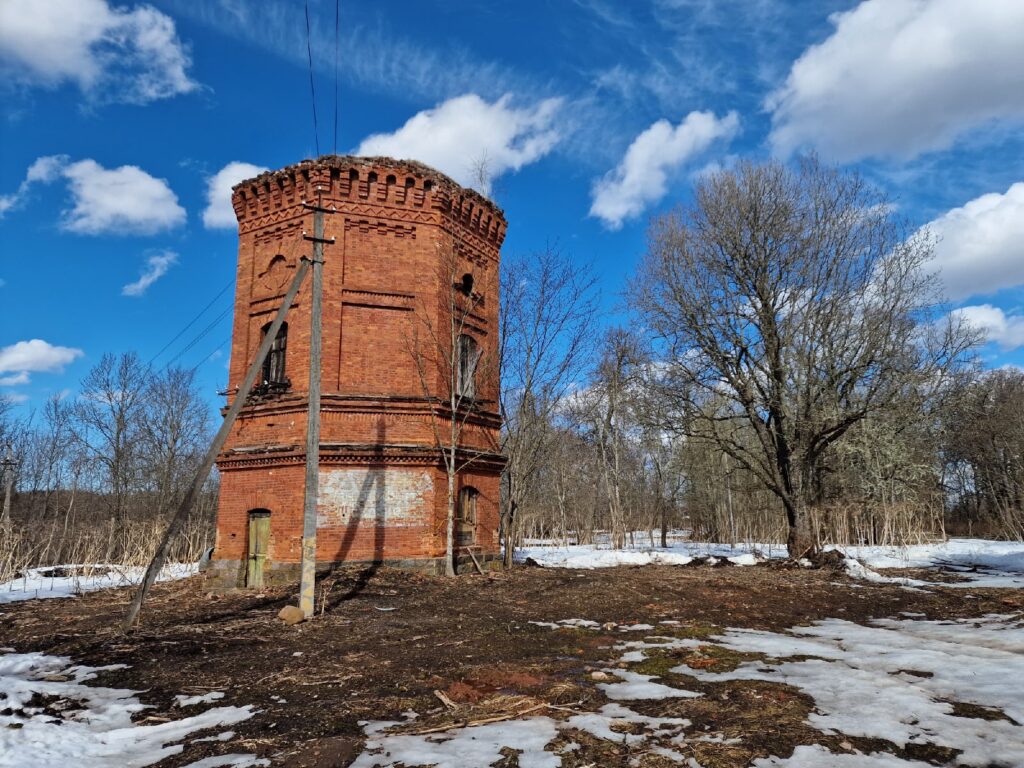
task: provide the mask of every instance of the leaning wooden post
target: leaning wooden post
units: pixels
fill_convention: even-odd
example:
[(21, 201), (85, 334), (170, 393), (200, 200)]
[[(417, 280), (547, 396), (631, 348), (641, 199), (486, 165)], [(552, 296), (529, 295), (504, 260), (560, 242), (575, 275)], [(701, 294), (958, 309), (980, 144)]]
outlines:
[(304, 234), (304, 238), (313, 241), (312, 275), (310, 315), (310, 348), (303, 521), (299, 606), (306, 618), (310, 618), (314, 615), (315, 600), (316, 548), (319, 463), (320, 429), (322, 325), (322, 289), (323, 247), (325, 242), (333, 242), (324, 240), (324, 215), (327, 211), (322, 206), (322, 199), (318, 193), (318, 205), (305, 205), (314, 212), (314, 233), (312, 237)]
[(144, 601), (164, 564), (174, 538), (187, 518), (238, 415), (248, 398), (264, 360), (310, 267), (310, 260), (303, 256), (297, 272), (270, 327), (267, 331), (221, 425), (179, 506), (170, 521), (130, 605), (121, 626), (123, 632), (131, 631)]

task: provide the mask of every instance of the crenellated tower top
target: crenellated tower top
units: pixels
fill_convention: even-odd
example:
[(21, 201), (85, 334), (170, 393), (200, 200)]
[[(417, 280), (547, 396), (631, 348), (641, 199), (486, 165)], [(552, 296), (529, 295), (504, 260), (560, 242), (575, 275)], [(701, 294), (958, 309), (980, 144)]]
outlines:
[(459, 223), (459, 229), (478, 238), (497, 254), (505, 237), (507, 226), (503, 211), (489, 199), (471, 189), (463, 187), (446, 175), (422, 163), (388, 158), (327, 155), (314, 160), (308, 159), (276, 171), (269, 171), (234, 186), (232, 201), (241, 234), (264, 226), (269, 218), (276, 220), (291, 209), (300, 212), (302, 203), (315, 200), (319, 191), (324, 201), (348, 206), (371, 206), (376, 209), (388, 209), (391, 217), (426, 223), (439, 215), (442, 220)]

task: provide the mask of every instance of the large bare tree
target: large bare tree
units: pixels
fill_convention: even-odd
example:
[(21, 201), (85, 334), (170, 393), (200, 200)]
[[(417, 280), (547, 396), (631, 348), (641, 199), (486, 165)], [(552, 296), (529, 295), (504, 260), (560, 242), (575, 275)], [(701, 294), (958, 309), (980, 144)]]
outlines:
[(653, 222), (647, 256), (631, 286), (631, 295), (663, 358), (660, 380), (666, 391), (680, 400), (678, 409), (703, 414), (674, 425), (713, 444), (758, 478), (781, 502), (788, 524), (788, 550), (793, 558), (817, 552), (811, 521), (813, 508), (820, 502), (828, 452), (855, 424), (898, 403), (931, 395), (961, 363), (976, 337), (952, 318), (939, 322), (939, 284), (928, 263), (934, 249), (928, 237), (907, 236), (888, 202), (857, 175), (845, 174), (809, 157), (792, 168), (779, 163), (745, 164), (707, 176), (697, 184), (691, 204)]
[(517, 536), (517, 514), (530, 494), (538, 473), (550, 459), (551, 445), (559, 433), (551, 427), (568, 393), (582, 381), (594, 347), (594, 322), (598, 304), (596, 281), (589, 269), (560, 250), (550, 247), (538, 253), (510, 259), (503, 265), (501, 279), (500, 364), (501, 374), (502, 452), (507, 460), (504, 476), (505, 489), (502, 516), (505, 567), (511, 567)]

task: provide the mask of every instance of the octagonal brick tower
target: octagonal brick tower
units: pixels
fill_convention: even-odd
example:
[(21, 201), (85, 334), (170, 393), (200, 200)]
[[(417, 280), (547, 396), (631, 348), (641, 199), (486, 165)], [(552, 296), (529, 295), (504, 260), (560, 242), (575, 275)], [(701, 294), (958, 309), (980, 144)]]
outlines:
[[(471, 396), (456, 418), (460, 422), (457, 534), (462, 563), (472, 550), (480, 561), (491, 561), (498, 555), (499, 481), (503, 461), (498, 452), (498, 273), (500, 249), (507, 227), (502, 211), (487, 199), (423, 164), (386, 158), (326, 156), (263, 174), (233, 187), (233, 204), (239, 223), (239, 249), (228, 397), (242, 380), (303, 256), (312, 254), (313, 213), (303, 202), (317, 203), (336, 212), (325, 216), (324, 260), (317, 563), (321, 568), (335, 564), (380, 563), (438, 571), (443, 568), (447, 521), (447, 476), (440, 451), (449, 444), (451, 343), (452, 306), (459, 318), (458, 343), (473, 351)], [(310, 328), (310, 280), (308, 276), (263, 367), (260, 383), (240, 415), (216, 464), (222, 476), (213, 566), (223, 583), (254, 586), (297, 577), (301, 551)]]

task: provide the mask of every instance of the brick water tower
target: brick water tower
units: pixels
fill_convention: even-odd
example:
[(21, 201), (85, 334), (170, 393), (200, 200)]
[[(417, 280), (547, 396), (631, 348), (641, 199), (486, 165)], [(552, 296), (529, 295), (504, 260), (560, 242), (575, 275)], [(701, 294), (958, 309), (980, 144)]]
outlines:
[[(262, 174), (233, 188), (233, 204), (239, 223), (239, 249), (228, 397), (239, 386), (302, 260), (312, 254), (313, 204), (325, 210), (322, 319), (321, 418), (316, 552), (318, 566), (379, 563), (441, 571), (446, 551), (448, 482), (445, 460), (455, 456), (457, 469), (455, 538), (460, 562), (494, 560), (498, 553), (499, 481), (503, 460), (498, 451), (498, 267), (506, 223), (501, 210), (489, 200), (423, 164), (382, 158), (328, 156)], [(310, 346), (310, 284), (307, 278), (273, 343), (255, 390), (244, 407), (217, 462), (221, 479), (214, 566), (224, 583), (253, 586), (297, 577), (301, 555)]]

